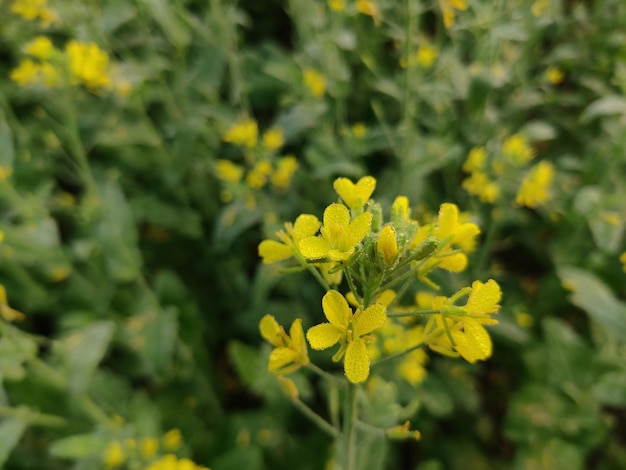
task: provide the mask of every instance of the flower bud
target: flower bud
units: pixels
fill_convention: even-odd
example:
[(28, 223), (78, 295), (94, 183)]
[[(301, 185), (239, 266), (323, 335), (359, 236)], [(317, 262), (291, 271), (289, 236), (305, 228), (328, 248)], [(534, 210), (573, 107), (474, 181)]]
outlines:
[(396, 234), (392, 226), (386, 225), (382, 230), (379, 235), (377, 243), (377, 251), (384, 261), (386, 266), (391, 266), (396, 258), (398, 252)]

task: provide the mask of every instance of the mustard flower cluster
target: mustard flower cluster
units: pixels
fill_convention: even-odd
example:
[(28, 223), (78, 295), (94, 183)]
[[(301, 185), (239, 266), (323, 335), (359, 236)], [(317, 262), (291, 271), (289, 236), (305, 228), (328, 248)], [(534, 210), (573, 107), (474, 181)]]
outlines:
[(253, 119), (245, 117), (236, 122), (227, 129), (222, 136), (222, 140), (241, 149), (244, 158), (242, 163), (238, 163), (225, 159), (217, 159), (215, 166), (215, 175), (222, 182), (223, 188), (221, 194), (222, 202), (229, 202), (236, 198), (244, 200), (250, 208), (256, 205), (254, 193), (266, 187), (271, 187), (276, 193), (286, 193), (289, 189), (298, 166), (298, 160), (292, 155), (279, 155), (278, 151), (284, 146), (285, 140), (282, 129), (278, 127), (267, 129), (259, 139), (258, 123)]
[[(455, 204), (443, 203), (434, 221), (421, 225), (412, 218), (408, 198), (399, 195), (394, 201), (387, 221), (380, 205), (371, 199), (377, 183), (373, 177), (365, 176), (356, 182), (338, 177), (332, 185), (340, 199), (324, 209), (322, 220), (312, 214), (302, 214), (276, 234), (276, 239), (263, 240), (259, 245), (259, 254), (265, 264), (287, 261), (311, 272), (326, 290), (321, 302), (321, 310), (326, 320), (308, 328), (305, 335), (301, 319), (295, 319), (288, 335), (270, 314), (262, 318), (260, 325), (261, 334), (274, 348), (270, 355), (268, 369), (277, 375), (284, 375), (303, 367), (312, 368), (306, 342), (315, 350), (334, 349), (333, 362), (343, 362), (343, 371), (348, 381), (355, 384), (365, 382), (371, 374), (371, 361), (395, 359), (397, 374), (413, 386), (425, 377), (426, 348), (448, 356), (461, 357), (470, 362), (487, 359), (492, 353), (491, 339), (484, 326), (498, 323), (490, 316), (498, 312), (501, 290), (495, 280), (477, 281), (449, 297), (415, 294), (415, 303), (402, 306), (402, 300), (410, 289), (420, 282), (433, 289), (440, 289), (429, 276), (436, 268), (458, 273), (468, 265), (467, 253), (472, 250), (480, 229), (473, 223), (465, 220)], [(464, 306), (456, 303), (464, 296), (468, 297)], [(342, 286), (347, 287), (347, 292), (342, 294)]]
[(126, 465), (130, 468), (144, 468), (148, 470), (210, 470), (206, 467), (200, 466), (189, 459), (177, 457), (173, 452), (177, 451), (182, 445), (182, 435), (179, 429), (174, 428), (168, 431), (159, 439), (154, 437), (128, 438), (121, 440), (115, 440), (109, 443), (104, 452), (103, 461), (105, 467), (110, 469), (119, 468)]
[(47, 27), (58, 21), (58, 16), (56, 12), (47, 5), (47, 0), (15, 0), (11, 2), (10, 12), (19, 16), (26, 20), (30, 21), (39, 20), (42, 27)]
[(471, 150), (463, 166), (463, 170), (469, 175), (462, 183), (462, 187), (470, 194), (476, 196), (483, 203), (494, 204), (503, 200), (514, 200), (516, 205), (534, 208), (541, 206), (548, 202), (551, 196), (550, 190), (555, 174), (554, 166), (545, 160), (529, 167), (530, 162), (535, 158), (535, 151), (525, 137), (519, 133), (506, 138), (498, 150), (490, 153), (485, 147), (476, 147)]
[(10, 78), (20, 86), (25, 87), (39, 86), (47, 88), (57, 88), (63, 86), (82, 86), (95, 93), (105, 90), (113, 90), (122, 95), (127, 95), (130, 91), (130, 86), (124, 78), (114, 76), (108, 54), (95, 43), (72, 40), (66, 43), (63, 50), (56, 48), (50, 38), (46, 36), (38, 36), (24, 46), (23, 50), (26, 55), (10, 73)]

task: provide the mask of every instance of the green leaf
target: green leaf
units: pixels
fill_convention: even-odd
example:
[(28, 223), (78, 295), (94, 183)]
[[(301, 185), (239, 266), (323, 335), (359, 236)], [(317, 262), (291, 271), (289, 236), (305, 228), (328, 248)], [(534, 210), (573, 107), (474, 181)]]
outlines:
[(101, 451), (105, 443), (101, 437), (90, 433), (88, 434), (83, 434), (75, 435), (60, 439), (52, 442), (48, 448), (50, 455), (60, 458), (73, 459), (81, 459), (97, 453)]
[(12, 450), (18, 443), (27, 426), (27, 422), (16, 418), (8, 418), (0, 422), (0, 467), (2, 469)]
[(598, 322), (608, 333), (622, 340), (626, 340), (626, 305), (618, 300), (604, 283), (592, 273), (572, 266), (563, 266), (556, 270), (562, 283), (571, 291), (570, 301), (575, 305), (586, 311), (592, 319)]
[(115, 327), (114, 323), (109, 321), (100, 321), (78, 330), (74, 331), (59, 342), (56, 346), (62, 354), (69, 369), (69, 381), (72, 392), (77, 393), (83, 393), (88, 387), (92, 376), (96, 368), (104, 356), (112, 338)]
[(617, 95), (609, 95), (598, 99), (589, 105), (581, 114), (580, 121), (582, 124), (586, 124), (595, 118), (610, 115), (626, 113), (626, 100), (623, 96)]
[(172, 3), (164, 0), (142, 0), (143, 5), (147, 8), (149, 14), (162, 29), (170, 41), (178, 48), (182, 48), (189, 44), (190, 38), (189, 32), (182, 20), (175, 10)]

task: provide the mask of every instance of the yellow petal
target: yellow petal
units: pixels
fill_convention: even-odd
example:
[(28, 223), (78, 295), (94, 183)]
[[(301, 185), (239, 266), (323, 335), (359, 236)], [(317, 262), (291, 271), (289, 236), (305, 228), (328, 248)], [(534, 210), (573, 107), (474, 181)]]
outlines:
[(326, 349), (336, 344), (341, 339), (342, 332), (330, 323), (323, 323), (312, 327), (308, 330), (306, 336), (312, 348), (318, 350)]
[(442, 257), (439, 266), (440, 268), (445, 269), (451, 272), (460, 272), (464, 270), (467, 266), (468, 262), (466, 255), (462, 253), (456, 253), (450, 256)]
[(365, 343), (361, 339), (356, 339), (349, 344), (345, 354), (344, 367), (345, 374), (349, 381), (353, 383), (360, 383), (365, 381), (369, 375), (370, 365), (369, 357)]
[(258, 253), (263, 259), (263, 263), (269, 264), (290, 258), (293, 254), (291, 248), (284, 244), (274, 240), (263, 240), (258, 247)]
[(296, 219), (294, 223), (293, 236), (295, 243), (306, 237), (315, 235), (319, 229), (321, 225), (321, 223), (316, 216), (309, 214), (300, 214)]
[(370, 228), (372, 221), (373, 216), (370, 212), (366, 212), (356, 217), (350, 224), (348, 228), (347, 235), (348, 238), (347, 242), (349, 246), (353, 247), (362, 241), (367, 234)]
[(485, 314), (496, 313), (499, 308), (498, 302), (500, 301), (502, 293), (499, 285), (493, 280), (489, 280), (484, 284), (479, 281), (474, 281), (472, 285), (472, 289), (464, 310), (474, 314)]
[(344, 202), (352, 209), (360, 208), (364, 206), (371, 196), (376, 186), (376, 180), (370, 176), (363, 177), (355, 184), (347, 178), (337, 178), (333, 184), (334, 189)]
[(328, 256), (331, 260), (336, 261), (344, 261), (351, 257), (354, 252), (355, 251), (353, 247), (345, 251), (340, 250), (336, 249), (332, 249), (328, 251)]
[(379, 254), (383, 259), (386, 265), (390, 265), (394, 261), (398, 251), (397, 246), (397, 242), (395, 230), (389, 224), (384, 226), (379, 235), (377, 242), (377, 250)]
[(307, 346), (306, 344), (304, 332), (302, 327), (302, 323), (301, 319), (296, 319), (292, 324), (290, 328), (290, 337), (292, 341), (292, 348), (301, 354), (306, 358), (308, 358)]
[(464, 318), (464, 335), (457, 331), (452, 333), (456, 343), (456, 349), (462, 357), (472, 364), (479, 360), (484, 360), (490, 357), (492, 353), (492, 342), (488, 332), (482, 325), (470, 318)]
[(449, 203), (445, 203), (440, 206), (438, 218), (438, 234), (439, 238), (444, 239), (453, 234), (458, 222), (458, 207), (454, 204)]
[(276, 372), (283, 367), (293, 362), (297, 359), (297, 353), (293, 350), (289, 348), (284, 347), (280, 347), (273, 350), (270, 355), (269, 359), (268, 370), (272, 372)]
[(480, 234), (480, 229), (476, 224), (470, 223), (465, 223), (458, 226), (455, 230), (454, 236), (451, 243), (460, 243), (467, 240), (472, 238)]
[(386, 309), (384, 305), (378, 303), (371, 305), (364, 311), (359, 314), (355, 322), (355, 335), (358, 337), (368, 334), (384, 324), (386, 320)]
[(259, 325), (259, 329), (262, 337), (275, 346), (283, 346), (284, 344), (283, 340), (280, 334), (282, 330), (282, 327), (276, 321), (274, 316), (267, 314), (261, 319)]
[(310, 236), (303, 239), (299, 242), (298, 246), (300, 251), (305, 258), (310, 259), (319, 259), (323, 258), (327, 256), (330, 249), (328, 241), (321, 237), (314, 236)]
[(330, 323), (341, 330), (347, 329), (348, 323), (352, 316), (352, 312), (344, 296), (335, 290), (329, 290), (324, 296), (322, 300), (322, 307), (326, 317)]

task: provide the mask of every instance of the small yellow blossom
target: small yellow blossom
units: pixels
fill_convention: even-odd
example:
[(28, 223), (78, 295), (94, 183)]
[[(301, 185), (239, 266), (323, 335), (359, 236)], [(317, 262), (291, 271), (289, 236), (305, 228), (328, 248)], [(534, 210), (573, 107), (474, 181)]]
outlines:
[(41, 67), (31, 59), (23, 59), (16, 68), (12, 69), (9, 75), (10, 79), (23, 87), (37, 84), (41, 82)]
[(326, 80), (324, 76), (320, 73), (315, 70), (311, 69), (306, 69), (303, 74), (305, 84), (313, 96), (317, 98), (321, 98), (325, 94), (326, 88)]
[(278, 159), (276, 170), (274, 172), (270, 177), (272, 185), (277, 189), (281, 191), (286, 191), (290, 187), (293, 177), (293, 176), (299, 165), (297, 159), (292, 155), (288, 155)]
[(366, 176), (359, 179), (359, 180), (356, 184), (347, 178), (341, 177), (336, 179), (333, 184), (334, 189), (341, 198), (351, 210), (359, 212), (370, 198), (376, 186), (376, 180), (370, 176)]
[(163, 435), (162, 440), (163, 448), (168, 451), (172, 451), (176, 450), (180, 447), (182, 440), (182, 435), (180, 429), (175, 428), (168, 431)]
[(352, 127), (352, 134), (359, 139), (364, 137), (366, 134), (367, 130), (366, 126), (362, 123), (358, 122), (360, 123), (355, 123)]
[(39, 36), (34, 39), (24, 46), (25, 53), (40, 59), (49, 59), (51, 56), (54, 49), (52, 42), (49, 37), (43, 36)]
[(406, 222), (410, 221), (410, 212), (409, 201), (406, 196), (397, 196), (391, 206), (391, 217), (395, 224), (399, 225)]
[(486, 162), (487, 156), (487, 152), (484, 146), (479, 147), (475, 147), (471, 149), (466, 160), (463, 165), (462, 169), (466, 172), (470, 173), (479, 170), (484, 170)]
[(424, 68), (430, 68), (433, 64), (437, 58), (438, 52), (436, 48), (432, 46), (428, 45), (424, 45), (419, 47), (417, 51), (416, 61), (418, 65)]
[(533, 167), (525, 177), (522, 182), (515, 200), (516, 204), (531, 208), (535, 208), (545, 203), (550, 198), (549, 189), (553, 179), (555, 171), (553, 165), (548, 162), (542, 161)]
[(462, 11), (466, 10), (468, 6), (467, 4), (467, 0), (439, 0), (440, 7), (442, 11), (444, 25), (446, 29), (450, 29), (454, 24), (456, 17), (456, 11), (454, 10)]
[(216, 174), (217, 178), (223, 181), (231, 183), (238, 183), (241, 179), (243, 175), (243, 167), (239, 166), (228, 160), (219, 159), (216, 163)]
[(108, 446), (105, 451), (104, 459), (104, 463), (107, 467), (111, 468), (120, 466), (125, 460), (125, 455), (121, 443), (117, 441), (112, 441)]
[(622, 267), (624, 272), (626, 272), (626, 251), (620, 255), (619, 259), (623, 266)]
[(267, 184), (268, 178), (272, 173), (272, 167), (270, 162), (266, 160), (258, 161), (246, 176), (246, 183), (250, 188), (255, 189), (259, 189), (263, 187)]
[(196, 464), (188, 458), (179, 458), (173, 454), (166, 454), (149, 465), (145, 470), (211, 470), (206, 467), (200, 466)]
[(279, 128), (273, 128), (266, 131), (263, 135), (262, 139), (264, 147), (269, 150), (273, 151), (278, 149), (284, 145), (284, 136), (282, 130)]
[(45, 28), (59, 19), (54, 11), (47, 7), (47, 0), (13, 0), (11, 7), (11, 12), (18, 15), (27, 20), (31, 21), (37, 19), (39, 19), (41, 23)]
[(515, 167), (522, 167), (534, 158), (535, 152), (524, 136), (520, 134), (515, 134), (505, 140), (502, 147), (502, 151), (506, 159)]
[(98, 45), (92, 42), (81, 42), (74, 40), (70, 40), (66, 45), (65, 50), (69, 63), (69, 69), (73, 84), (82, 84), (90, 90), (95, 91), (102, 89), (107, 89), (112, 86), (112, 82), (109, 70), (109, 58), (106, 52), (98, 47)]
[(413, 248), (418, 246), (427, 239), (429, 235), (433, 235), (443, 242), (435, 256), (425, 264), (424, 269), (427, 272), (437, 266), (452, 272), (459, 272), (465, 269), (468, 261), (465, 252), (454, 252), (454, 245), (460, 245), (477, 236), (480, 232), (478, 226), (470, 222), (460, 223), (458, 207), (455, 204), (445, 203), (440, 206), (437, 222), (436, 224), (428, 224), (420, 228), (413, 239), (410, 244)]
[(356, 0), (356, 7), (358, 12), (373, 18), (376, 25), (380, 25), (380, 14), (378, 8), (376, 4), (373, 0)]
[(153, 437), (145, 437), (141, 439), (139, 447), (141, 453), (145, 458), (149, 458), (155, 455), (158, 449), (158, 440)]
[(331, 10), (336, 12), (340, 12), (344, 10), (346, 5), (345, 0), (328, 0), (328, 5)]
[(321, 259), (327, 257), (335, 261), (347, 260), (355, 251), (356, 247), (368, 233), (372, 220), (372, 214), (367, 212), (361, 214), (352, 220), (347, 207), (341, 204), (333, 203), (324, 210), (323, 225), (320, 230), (321, 236), (312, 236), (302, 239), (298, 245), (301, 252), (307, 259)]
[(262, 337), (275, 347), (269, 356), (268, 370), (277, 375), (284, 375), (292, 372), (303, 366), (309, 364), (308, 352), (303, 329), (301, 319), (295, 319), (290, 328), (289, 335), (287, 335), (283, 327), (279, 325), (274, 317), (268, 314), (263, 317), (259, 324), (259, 329)]
[(393, 439), (408, 439), (421, 440), (421, 433), (415, 430), (411, 431), (410, 428), (410, 422), (406, 421), (403, 425), (400, 425), (389, 428), (385, 431), (388, 438)]
[[(498, 312), (501, 295), (500, 287), (493, 279), (483, 283), (475, 280), (470, 290), (469, 297), (465, 306), (454, 306), (451, 299), (458, 297), (458, 293), (450, 299), (442, 297), (434, 297), (432, 308), (442, 310), (443, 313), (434, 315), (427, 325), (426, 330), (429, 338), (434, 326), (442, 333), (428, 346), (432, 349), (443, 354), (452, 356), (458, 354), (470, 363), (489, 358), (492, 353), (492, 343), (489, 334), (483, 325), (492, 325), (498, 322), (489, 316)], [(459, 293), (464, 292), (468, 289), (463, 289)]]
[(290, 258), (296, 254), (300, 253), (298, 246), (301, 240), (316, 234), (322, 223), (315, 216), (310, 214), (301, 214), (296, 219), (293, 225), (290, 223), (285, 223), (285, 231), (276, 232), (282, 243), (275, 240), (264, 240), (259, 244), (258, 249), (259, 256), (263, 258), (263, 263), (268, 264), (276, 262)]
[(397, 239), (395, 229), (390, 225), (385, 225), (379, 234), (377, 242), (377, 252), (387, 267), (391, 266), (395, 260), (398, 252)]
[[(5, 288), (1, 283), (0, 286), (0, 317), (6, 321), (20, 321), (25, 318), (24, 314), (10, 307), (8, 304), (7, 296)], [(4, 235), (0, 231), (0, 242)]]
[(564, 80), (565, 76), (563, 70), (558, 67), (550, 67), (545, 71), (545, 76), (549, 83), (556, 85), (561, 84)]
[(546, 11), (549, 8), (551, 0), (535, 0), (531, 8), (531, 11), (534, 17), (541, 17)]
[(518, 325), (524, 328), (529, 328), (533, 325), (534, 321), (533, 317), (529, 314), (525, 312), (517, 312), (515, 315), (515, 320)]
[(307, 333), (307, 338), (312, 348), (319, 350), (327, 349), (340, 342), (340, 349), (333, 357), (333, 361), (339, 361), (345, 354), (344, 363), (344, 371), (349, 381), (353, 383), (364, 382), (369, 375), (370, 360), (366, 345), (371, 339), (367, 335), (382, 326), (387, 319), (384, 305), (377, 303), (370, 305), (363, 311), (357, 309), (353, 315), (346, 299), (338, 291), (332, 290), (326, 293), (322, 300), (322, 307), (328, 323), (323, 323), (310, 328)]
[(243, 118), (230, 127), (224, 135), (222, 139), (226, 142), (245, 147), (252, 148), (256, 146), (258, 137), (258, 127), (257, 122), (253, 119), (247, 118)]
[(484, 172), (480, 171), (474, 171), (471, 175), (462, 182), (462, 186), (468, 193), (479, 197), (481, 202), (492, 204), (500, 197), (500, 186), (494, 181), (490, 180)]
[[(12, 167), (7, 166), (3, 165), (0, 165), (0, 182), (7, 180), (11, 175), (12, 175), (13, 171)], [(1, 242), (1, 238), (0, 236), (0, 240)]]

